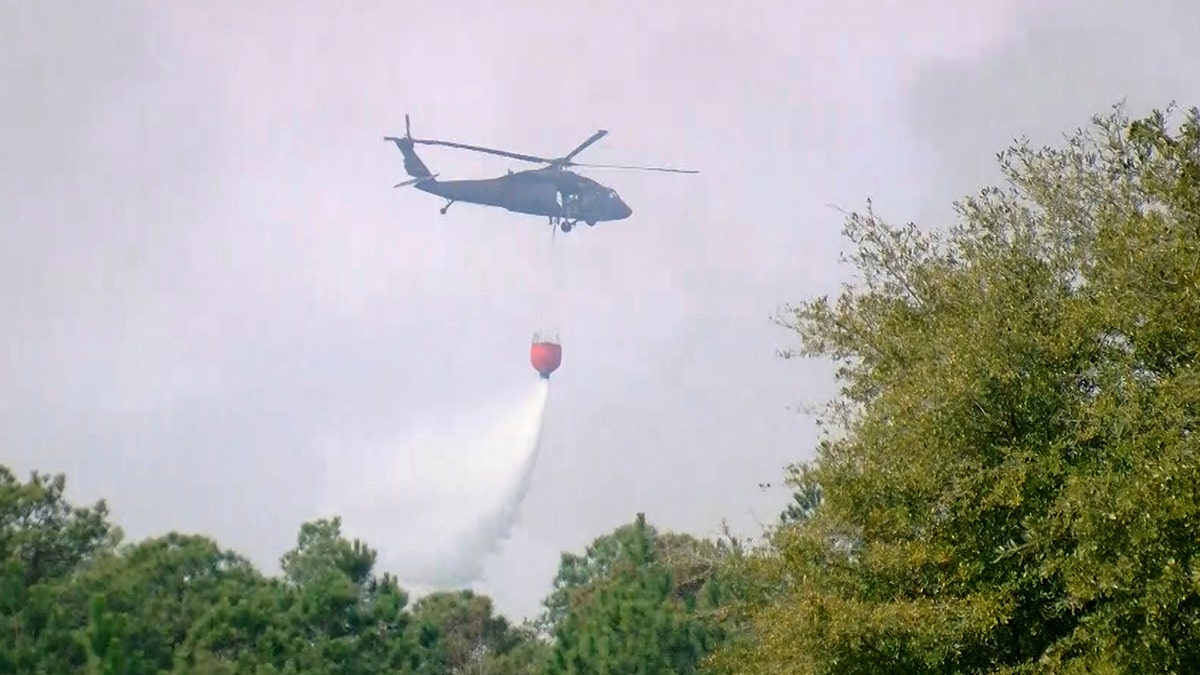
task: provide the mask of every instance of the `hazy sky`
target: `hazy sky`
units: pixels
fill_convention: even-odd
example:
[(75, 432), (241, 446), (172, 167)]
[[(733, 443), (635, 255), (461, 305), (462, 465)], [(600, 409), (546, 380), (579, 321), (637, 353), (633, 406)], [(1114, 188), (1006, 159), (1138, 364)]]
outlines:
[[(828, 204), (857, 208), (870, 196), (888, 217), (944, 223), (950, 201), (994, 178), (994, 154), (1022, 132), (1049, 142), (1124, 96), (1136, 113), (1171, 100), (1200, 105), (1200, 47), (1192, 39), (1200, 14), (1195, 2), (924, 2), (893, 10), (874, 2), (431, 3), (427, 2), (29, 2), (0, 6), (0, 143), (5, 159), (0, 181), (0, 461), (19, 470), (67, 471), (75, 500), (106, 497), (133, 538), (173, 529), (206, 532), (270, 569), (325, 498), (324, 451), (384, 445), (420, 420), (488, 404), (536, 376), (528, 364), (529, 335), (544, 324), (560, 329), (565, 363), (554, 379), (541, 459), (512, 541), (491, 565), (489, 588), (503, 611), (534, 612), (564, 548), (575, 550), (643, 510), (657, 526), (712, 534), (723, 517), (745, 532), (773, 519), (788, 495), (756, 486), (780, 478), (784, 464), (811, 455), (815, 426), (791, 408), (830, 394), (829, 368), (774, 357), (792, 338), (768, 320), (781, 304), (837, 289), (840, 217)], [(633, 207), (633, 218), (554, 237), (539, 219), (457, 203), (442, 217), (437, 197), (390, 186), (404, 177), (399, 154), (381, 136), (402, 133), (406, 111), (418, 134), (553, 156), (567, 152), (599, 127), (611, 132), (580, 161), (664, 164), (699, 169), (697, 176), (594, 171)], [(482, 177), (529, 166), (435, 147), (421, 152), (428, 166), (447, 177)], [(414, 512), (396, 518), (437, 519), (438, 513)]]

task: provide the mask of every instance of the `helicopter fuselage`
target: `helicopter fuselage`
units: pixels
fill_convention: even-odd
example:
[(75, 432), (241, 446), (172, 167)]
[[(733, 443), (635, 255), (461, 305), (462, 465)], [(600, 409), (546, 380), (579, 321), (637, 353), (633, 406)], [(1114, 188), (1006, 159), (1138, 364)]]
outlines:
[(414, 185), (416, 189), (445, 198), (451, 203), (460, 202), (499, 207), (513, 212), (559, 219), (578, 220), (593, 224), (598, 222), (622, 220), (631, 216), (633, 210), (612, 190), (595, 181), (566, 170), (550, 168), (514, 172), (500, 177), (485, 179), (440, 181), (435, 179), (424, 180)]

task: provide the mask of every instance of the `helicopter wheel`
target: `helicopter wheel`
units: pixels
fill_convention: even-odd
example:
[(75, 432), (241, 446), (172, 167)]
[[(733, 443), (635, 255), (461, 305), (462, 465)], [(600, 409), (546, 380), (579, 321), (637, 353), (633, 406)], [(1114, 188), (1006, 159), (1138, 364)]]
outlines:
[(560, 225), (560, 229), (565, 233), (567, 233), (571, 231), (573, 227), (574, 223), (567, 221), (563, 221)]
[(590, 221), (585, 221), (587, 226), (589, 227), (593, 227), (596, 225), (596, 221), (592, 221), (588, 220)]

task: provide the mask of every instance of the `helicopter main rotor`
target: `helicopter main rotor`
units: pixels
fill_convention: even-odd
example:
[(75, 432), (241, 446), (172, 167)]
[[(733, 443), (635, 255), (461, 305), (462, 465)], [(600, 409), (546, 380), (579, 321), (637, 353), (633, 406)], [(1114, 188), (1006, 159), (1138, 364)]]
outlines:
[(532, 163), (546, 164), (546, 168), (562, 169), (566, 167), (609, 168), (628, 170), (637, 170), (689, 174), (698, 174), (695, 170), (624, 165), (579, 163), (572, 161), (574, 157), (608, 134), (608, 130), (598, 130), (566, 155), (558, 158), (548, 158), (485, 147), (448, 141), (412, 138), (409, 129), (409, 116), (405, 114), (406, 136), (413, 144), (434, 145), (462, 149), (509, 158)]

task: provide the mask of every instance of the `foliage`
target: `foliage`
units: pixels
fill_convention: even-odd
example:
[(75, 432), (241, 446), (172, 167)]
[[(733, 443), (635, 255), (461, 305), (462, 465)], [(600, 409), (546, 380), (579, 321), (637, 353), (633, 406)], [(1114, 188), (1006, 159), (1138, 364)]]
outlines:
[(57, 630), (58, 626), (83, 616), (83, 611), (73, 617), (62, 605), (63, 583), (114, 548), (121, 539), (120, 530), (110, 525), (106, 503), (101, 501), (90, 507), (73, 507), (64, 500), (65, 478), (34, 473), (28, 482), (20, 483), (8, 468), (0, 466), (0, 672), (69, 672), (69, 668), (85, 663), (84, 646), (73, 634)]
[(507, 673), (530, 672), (544, 660), (545, 652), (533, 632), (525, 628), (511, 626), (507, 619), (494, 613), (491, 599), (468, 590), (456, 592), (437, 592), (421, 598), (414, 606), (414, 614), (419, 618), (421, 634), (435, 640), (436, 648), (426, 662), (438, 672), (460, 673)]
[(944, 234), (884, 224), (871, 212), (849, 215), (845, 229), (860, 278), (835, 300), (822, 297), (789, 309), (779, 320), (801, 337), (797, 355), (833, 357), (842, 386), (825, 419), (832, 426), (814, 461), (797, 467), (797, 481), (821, 488), (821, 507), (772, 534), (772, 547), (742, 568), (760, 583), (740, 607), (751, 639), (730, 644), (712, 663), (714, 670), (745, 673), (962, 672), (1194, 672), (1200, 665), (1199, 460), (1194, 430), (1200, 408), (1200, 114), (1193, 110), (1180, 129), (1168, 126), (1172, 110), (1131, 122), (1119, 107), (1055, 148), (1036, 149), (1021, 141), (999, 157), (1009, 188), (988, 189), (958, 205), (959, 223)]
[(343, 538), (338, 518), (302, 524), (295, 548), (282, 556), (283, 577), (264, 577), (247, 560), (204, 537), (174, 533), (120, 547), (120, 531), (109, 523), (103, 501), (89, 508), (74, 507), (64, 499), (65, 477), (34, 474), (27, 483), (20, 483), (6, 467), (0, 469), (0, 672), (60, 674), (179, 674), (250, 673), (257, 674), (534, 672), (547, 649), (530, 631), (515, 628), (494, 614), (490, 600), (470, 594), (434, 594), (409, 607), (407, 594), (390, 575), (374, 575), (375, 551), (360, 541)]
[(654, 529), (642, 517), (595, 541), (583, 556), (565, 554), (555, 591), (547, 598), (543, 629), (514, 625), (495, 612), (491, 599), (470, 591), (434, 591), (413, 603), (392, 575), (375, 573), (376, 550), (343, 536), (339, 517), (302, 523), (293, 549), (280, 556), (282, 575), (265, 577), (248, 560), (203, 536), (174, 533), (122, 545), (120, 530), (110, 525), (103, 501), (90, 508), (73, 507), (64, 497), (65, 478), (35, 475), (24, 484), (0, 466), (0, 561), (4, 574), (0, 594), (0, 672), (208, 675), (230, 673), (265, 675), (340, 673), (479, 673), (513, 675), (529, 673), (694, 672), (699, 661), (723, 635), (715, 611), (727, 594), (721, 566), (731, 551), (725, 544)]
[(564, 554), (552, 593), (547, 597), (542, 625), (555, 638), (547, 672), (567, 674), (644, 672), (667, 673), (695, 673), (700, 660), (722, 637), (723, 629), (714, 610), (723, 599), (721, 564), (730, 551), (722, 544), (673, 533), (659, 533), (639, 513), (635, 521), (594, 540), (583, 556)]
[(819, 483), (815, 482), (810, 474), (803, 465), (794, 465), (791, 469), (791, 474), (786, 482), (793, 487), (792, 500), (780, 515), (780, 520), (782, 524), (796, 523), (806, 521), (813, 517), (823, 501), (823, 491)]

